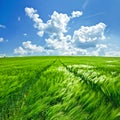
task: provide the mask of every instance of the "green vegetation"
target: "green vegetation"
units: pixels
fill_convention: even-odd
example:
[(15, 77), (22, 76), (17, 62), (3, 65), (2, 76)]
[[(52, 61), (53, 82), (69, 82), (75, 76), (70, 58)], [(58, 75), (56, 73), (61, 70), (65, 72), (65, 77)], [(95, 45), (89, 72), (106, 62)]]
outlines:
[(55, 56), (47, 57), (36, 57), (2, 58), (0, 60), (0, 120), (120, 120), (120, 58), (114, 57), (116, 58), (108, 57), (80, 57), (70, 56), (72, 57), (62, 56), (57, 57)]

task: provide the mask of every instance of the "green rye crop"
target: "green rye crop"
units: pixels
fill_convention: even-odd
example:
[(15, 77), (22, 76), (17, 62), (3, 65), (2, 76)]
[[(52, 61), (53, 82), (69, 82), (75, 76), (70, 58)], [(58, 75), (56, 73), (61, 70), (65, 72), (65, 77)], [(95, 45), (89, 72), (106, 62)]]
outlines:
[(52, 57), (44, 56), (39, 57), (27, 57), (1, 58), (0, 61), (0, 120), (120, 120), (120, 57), (86, 57), (70, 56), (72, 57), (64, 56), (50, 56)]

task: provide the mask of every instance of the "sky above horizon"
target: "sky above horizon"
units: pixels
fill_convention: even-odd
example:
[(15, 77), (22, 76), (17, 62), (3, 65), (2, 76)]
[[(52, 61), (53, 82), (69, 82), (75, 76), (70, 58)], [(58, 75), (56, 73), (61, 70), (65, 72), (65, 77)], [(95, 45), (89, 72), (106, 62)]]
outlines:
[(120, 7), (120, 0), (61, 0), (49, 0), (45, 1), (41, 0), (0, 0), (0, 56), (16, 56), (39, 55), (72, 55), (103, 56), (120, 56), (120, 13), (119, 15)]

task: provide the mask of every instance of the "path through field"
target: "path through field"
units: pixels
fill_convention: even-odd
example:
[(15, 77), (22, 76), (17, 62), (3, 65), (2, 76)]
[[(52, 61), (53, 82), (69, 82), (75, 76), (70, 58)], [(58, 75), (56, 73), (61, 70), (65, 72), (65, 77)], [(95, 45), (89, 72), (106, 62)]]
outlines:
[[(119, 65), (120, 59), (118, 58), (107, 58), (73, 57), (32, 57), (30, 58), (23, 58), (1, 59), (0, 70), (0, 114), (0, 120), (120, 120), (120, 69)], [(112, 62), (107, 62), (111, 60)], [(115, 60), (118, 62), (114, 62)]]

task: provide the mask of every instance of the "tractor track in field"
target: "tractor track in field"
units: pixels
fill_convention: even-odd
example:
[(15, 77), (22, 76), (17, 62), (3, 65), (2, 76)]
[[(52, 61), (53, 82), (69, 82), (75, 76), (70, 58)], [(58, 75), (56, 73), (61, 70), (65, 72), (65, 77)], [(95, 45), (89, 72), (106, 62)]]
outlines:
[[(11, 89), (2, 96), (0, 96), (2, 100), (0, 104), (1, 107), (0, 112), (0, 120), (9, 119), (18, 119), (16, 118), (25, 119), (60, 119), (66, 119), (64, 118), (78, 120), (80, 119), (83, 120), (108, 120), (106, 119), (113, 120), (120, 120), (120, 93), (116, 91), (119, 90), (119, 83), (118, 85), (111, 81), (113, 79), (103, 73), (101, 68), (100, 72), (98, 66), (85, 63), (77, 63), (76, 61), (72, 62), (68, 60), (60, 59), (58, 56), (57, 58), (40, 61), (40, 59), (37, 60), (36, 63), (34, 61), (27, 64), (28, 66), (24, 67), (18, 71), (19, 75), (15, 78), (12, 78), (12, 81), (16, 80), (14, 85), (7, 84), (11, 86), (7, 88)], [(117, 85), (115, 90), (114, 85)], [(12, 75), (17, 74), (17, 72)]]
[[(10, 93), (6, 96), (10, 96), (8, 98), (13, 99), (12, 97), (14, 97), (16, 100), (16, 102), (18, 98), (19, 99), (23, 100), (24, 99), (24, 95), (27, 95), (27, 93), (32, 86), (39, 80), (43, 72), (44, 72), (52, 66), (57, 60), (54, 60), (53, 62), (47, 65), (40, 70), (38, 69), (34, 72), (37, 74), (33, 77), (35, 78), (29, 78), (29, 76), (27, 81), (26, 79), (26, 82), (20, 87), (19, 87), (13, 91), (9, 92)], [(19, 89), (20, 91), (22, 88), (22, 93), (18, 93)], [(7, 95), (3, 96), (1, 97), (3, 98), (7, 97), (5, 96)], [(15, 96), (20, 96), (16, 98), (15, 97)], [(20, 76), (19, 80), (21, 78)], [(13, 93), (13, 96), (11, 96), (12, 95)]]
[(66, 65), (61, 61), (60, 61), (62, 65), (66, 68), (67, 71), (71, 73), (76, 77), (80, 78), (80, 82), (81, 81), (88, 86), (93, 90), (96, 92), (99, 91), (103, 96), (106, 102), (106, 105), (109, 101), (111, 103), (114, 108), (118, 108), (119, 106), (119, 105), (115, 99), (111, 99), (111, 96), (106, 94), (104, 91), (104, 87), (103, 89), (102, 86), (100, 84), (93, 82), (95, 81), (88, 80), (90, 79), (81, 73), (78, 74), (77, 71), (72, 70)]
[[(38, 65), (38, 69), (35, 70), (35, 76), (31, 77), (29, 77), (30, 72), (29, 71), (28, 76), (26, 82), (24, 82), (24, 84), (20, 87), (17, 88), (13, 91), (9, 92), (9, 94), (7, 94), (7, 96), (9, 96), (7, 99), (9, 100), (16, 101), (16, 103), (14, 105), (14, 110), (15, 108), (17, 112), (18, 108), (17, 104), (16, 106), (17, 100), (18, 102), (20, 99), (21, 103), (19, 107), (20, 110), (24, 104), (25, 99), (26, 101), (27, 94), (28, 92), (31, 88), (40, 78), (43, 73), (44, 72), (52, 66), (57, 60), (57, 59), (55, 60), (41, 69), (40, 70)], [(2, 111), (0, 111), (0, 112), (1, 114), (1, 112), (6, 110), (5, 105), (6, 107), (6, 103), (4, 103), (2, 107)], [(11, 115), (11, 114), (8, 110), (8, 114), (4, 116), (7, 116), (7, 119), (9, 119)], [(6, 93), (4, 97), (3, 95), (2, 98), (6, 98), (6, 97)], [(22, 88), (22, 92), (19, 93), (18, 91), (21, 91)], [(2, 116), (0, 113), (0, 120)], [(19, 80), (21, 78), (20, 76)], [(17, 97), (18, 96), (20, 97)]]
[[(29, 88), (31, 87), (38, 81), (43, 73), (44, 72), (52, 66), (57, 60), (54, 60), (52, 63), (46, 66), (39, 71), (40, 70), (36, 70), (35, 72), (36, 74), (33, 79), (31, 77), (32, 80), (29, 81), (29, 80), (24, 84), (25, 85), (21, 87), (25, 88), (26, 93), (25, 91), (26, 94), (27, 90), (31, 89)], [(26, 86), (27, 86), (27, 87), (26, 88)]]

